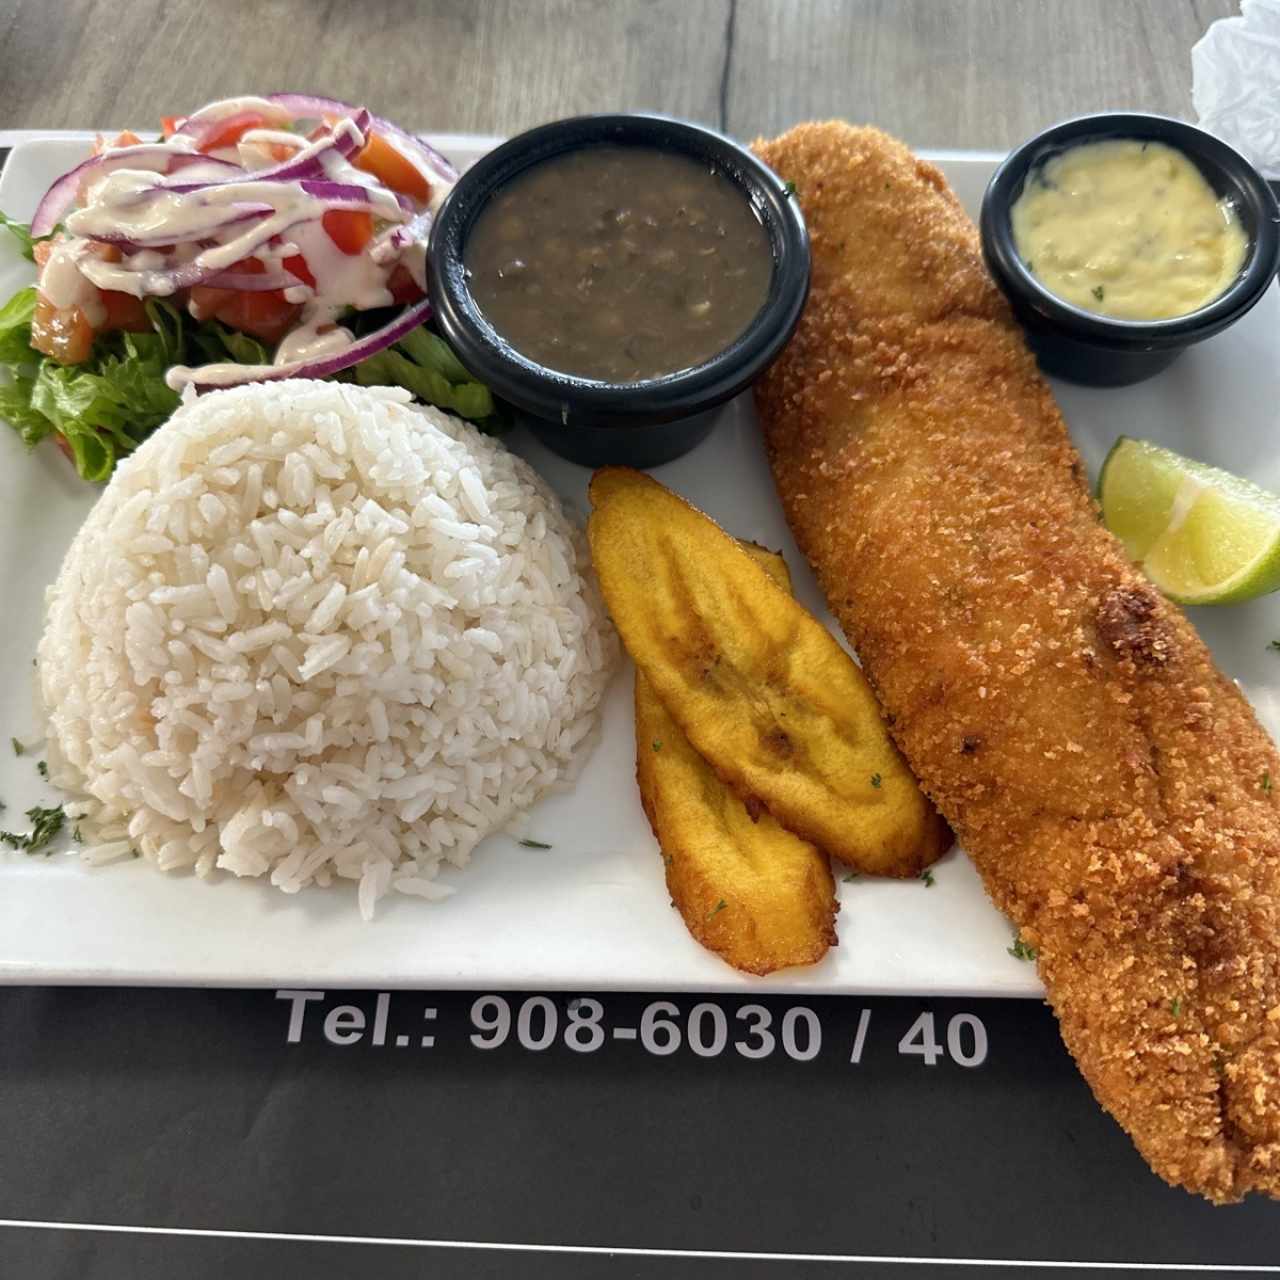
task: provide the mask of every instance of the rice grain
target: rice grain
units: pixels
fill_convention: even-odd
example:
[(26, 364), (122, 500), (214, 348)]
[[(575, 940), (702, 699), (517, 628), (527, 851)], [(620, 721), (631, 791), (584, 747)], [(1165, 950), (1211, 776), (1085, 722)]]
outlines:
[(441, 864), (464, 865), (475, 845), (579, 769), (618, 650), (591, 575), (584, 541), (544, 482), (521, 460), (459, 420), (412, 404), (400, 390), (288, 380), (213, 393), (188, 403), (119, 468), (69, 550), (49, 597), (38, 674), (49, 721), (49, 778), (74, 795), (89, 862), (106, 863), (136, 851), (161, 868), (265, 876), (283, 892), (355, 879), (365, 917), (390, 889), (433, 901), (453, 891), (433, 882)]

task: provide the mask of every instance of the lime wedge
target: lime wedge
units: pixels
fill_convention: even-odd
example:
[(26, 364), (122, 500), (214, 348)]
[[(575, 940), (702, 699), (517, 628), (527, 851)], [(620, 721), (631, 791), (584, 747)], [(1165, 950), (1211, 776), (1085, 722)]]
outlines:
[(1244, 601), (1280, 589), (1280, 498), (1245, 479), (1187, 458), (1153, 443), (1121, 436), (1105, 460), (1099, 480), (1099, 495), (1104, 521), (1162, 592), (1179, 603), (1201, 605)]

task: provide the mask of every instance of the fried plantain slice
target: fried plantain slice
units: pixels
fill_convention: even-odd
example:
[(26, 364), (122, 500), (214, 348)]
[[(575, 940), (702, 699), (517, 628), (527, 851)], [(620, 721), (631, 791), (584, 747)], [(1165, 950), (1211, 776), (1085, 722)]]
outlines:
[(914, 876), (950, 846), (951, 834), (919, 787), (890, 739), (874, 696), (856, 664), (823, 626), (788, 594), (738, 543), (705, 516), (642, 472), (607, 467), (593, 476), (588, 533), (593, 561), (610, 612), (626, 648), (694, 749), (742, 797), (749, 810), (768, 809), (783, 826), (864, 873)]
[[(760, 976), (790, 966), (817, 963), (837, 941), (834, 923), (838, 904), (827, 854), (782, 828), (767, 812), (758, 813), (754, 821), (739, 796), (717, 778), (666, 710), (642, 671), (637, 670), (635, 693), (637, 775), (643, 806), (662, 850), (671, 900), (695, 939), (737, 969)], [(783, 557), (750, 544), (742, 545), (788, 593), (791, 580)]]

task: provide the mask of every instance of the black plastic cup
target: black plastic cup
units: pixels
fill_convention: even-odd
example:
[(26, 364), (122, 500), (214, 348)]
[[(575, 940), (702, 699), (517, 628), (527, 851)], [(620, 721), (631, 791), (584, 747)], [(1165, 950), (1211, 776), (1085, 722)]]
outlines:
[[(1186, 347), (1223, 331), (1249, 311), (1263, 295), (1280, 268), (1280, 211), (1269, 185), (1245, 158), (1218, 138), (1185, 122), (1156, 115), (1114, 112), (1072, 119), (1040, 133), (1011, 153), (995, 173), (984, 195), (980, 220), (982, 247), (988, 268), (1008, 298), (1045, 372), (1070, 381), (1101, 387), (1136, 383), (1166, 368)], [(1092, 313), (1068, 303), (1041, 284), (1024, 265), (1015, 248), (1010, 213), (1030, 172), (1052, 157), (1080, 143), (1119, 138), (1162, 142), (1182, 152), (1196, 165), (1219, 197), (1230, 201), (1249, 240), (1246, 258), (1237, 279), (1218, 298), (1186, 316), (1150, 321), (1121, 320)]]
[[(808, 294), (810, 261), (808, 237), (798, 205), (777, 175), (743, 147), (714, 131), (691, 123), (657, 115), (621, 114), (577, 117), (546, 124), (519, 135), (484, 156), (463, 175), (443, 205), (433, 225), (429, 247), (429, 290), (437, 324), (469, 372), (527, 415), (527, 425), (544, 444), (562, 456), (586, 466), (618, 464), (647, 468), (672, 460), (700, 443), (716, 423), (712, 410), (746, 388), (774, 361), (794, 331)], [(764, 227), (774, 261), (768, 297), (746, 330), (723, 350), (702, 364), (658, 378), (622, 383), (591, 380), (554, 370), (518, 352), (486, 319), (469, 291), (463, 254), (468, 234), (488, 199), (525, 169), (566, 152), (600, 144), (664, 149), (708, 163), (740, 188)]]

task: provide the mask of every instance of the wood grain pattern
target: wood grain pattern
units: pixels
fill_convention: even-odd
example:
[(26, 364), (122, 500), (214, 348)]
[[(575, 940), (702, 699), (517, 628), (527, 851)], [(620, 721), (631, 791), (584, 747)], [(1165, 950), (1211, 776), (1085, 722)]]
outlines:
[(1129, 108), (1190, 117), (1190, 49), (1212, 20), (1236, 12), (1235, 0), (1068, 0), (946, 0), (942, 3), (903, 3), (899, 0), (793, 0), (785, 5), (763, 0), (737, 0), (728, 105), (729, 131), (744, 137), (777, 133), (800, 120), (836, 117), (879, 125), (915, 146), (1008, 147), (1057, 120), (1101, 110)]
[(309, 90), (361, 103), (406, 125), (443, 132), (510, 133), (553, 117), (597, 109), (657, 109), (713, 123), (717, 120), (729, 0), (660, 0), (623, 6), (604, 0), (361, 0), (52, 0), (0, 0), (0, 127), (58, 128), (153, 124), (161, 113), (185, 109), (214, 98), (263, 89)]
[(592, 110), (656, 109), (720, 125), (741, 138), (777, 131), (801, 119), (837, 115), (878, 123), (920, 146), (1008, 146), (1038, 127), (1073, 113), (1124, 106), (1189, 115), (1189, 49), (1211, 20), (1235, 10), (1232, 0), (715, 0), (363, 0), (0, 0), (0, 128), (151, 125), (160, 113), (263, 87), (309, 89), (359, 101), (406, 124), (439, 131), (508, 133), (556, 116)]

